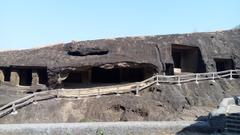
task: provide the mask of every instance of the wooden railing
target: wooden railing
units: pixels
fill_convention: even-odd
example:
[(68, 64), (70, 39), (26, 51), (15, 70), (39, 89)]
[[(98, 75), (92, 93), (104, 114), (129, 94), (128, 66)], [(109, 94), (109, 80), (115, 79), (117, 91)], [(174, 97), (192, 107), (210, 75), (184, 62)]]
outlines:
[(119, 95), (119, 94), (128, 92), (135, 91), (136, 95), (139, 95), (139, 91), (144, 89), (156, 83), (156, 80), (157, 76), (155, 75), (143, 81), (129, 84), (125, 84), (116, 86), (112, 86), (98, 87), (91, 88), (75, 89), (56, 89), (56, 93), (57, 97), (74, 97), (78, 98), (95, 96), (99, 97), (102, 95), (111, 94), (115, 94)]
[(1, 107), (0, 108), (0, 118), (10, 113), (13, 114), (17, 114), (17, 111), (16, 110), (20, 108), (30, 104), (32, 103), (36, 104), (37, 102), (38, 101), (56, 97), (55, 95), (51, 95), (53, 94), (49, 91), (45, 91), (43, 92), (34, 93), (32, 94), (27, 96), (14, 101), (7, 104)]
[(213, 82), (217, 79), (221, 78), (225, 78), (229, 77), (231, 81), (232, 80), (234, 76), (240, 76), (240, 70), (225, 70), (227, 71), (215, 72), (205, 73), (201, 73), (182, 75), (172, 75), (174, 76), (155, 75), (143, 81), (134, 83), (133, 84), (129, 84), (117, 86), (112, 86), (98, 87), (83, 89), (60, 89), (56, 90), (57, 92), (57, 96), (64, 97), (78, 97), (76, 98), (95, 96), (100, 97), (101, 95), (110, 94), (118, 94), (134, 91), (136, 95), (139, 95), (139, 91), (151, 86), (151, 85), (155, 84), (159, 85), (161, 83), (165, 83), (176, 84), (180, 86), (183, 83), (192, 82), (199, 83), (199, 81), (208, 80), (212, 80)]
[(213, 82), (217, 79), (222, 78), (229, 78), (231, 81), (235, 76), (239, 77), (240, 75), (240, 70), (227, 70), (225, 71), (217, 72), (205, 73), (201, 73), (182, 75), (167, 76), (161, 75), (155, 75), (143, 81), (130, 84), (121, 85), (117, 86), (113, 86), (97, 87), (93, 88), (77, 89), (58, 89), (42, 92), (34, 93), (32, 94), (17, 100), (9, 103), (1, 107), (0, 108), (0, 118), (10, 113), (12, 114), (16, 114), (17, 112), (16, 110), (22, 107), (32, 103), (36, 103), (40, 100), (44, 100), (52, 98), (66, 97), (70, 97), (78, 98), (96, 96), (97, 98), (102, 95), (111, 94), (115, 94), (120, 95), (121, 93), (134, 92), (138, 97), (139, 95), (139, 91), (143, 90), (155, 84), (158, 85), (161, 83), (165, 83), (176, 84), (180, 86), (183, 83), (190, 82), (194, 82), (198, 85), (199, 81), (208, 80), (212, 80)]
[(216, 79), (223, 78), (229, 78), (231, 81), (234, 77), (235, 76), (240, 76), (240, 70), (227, 70), (225, 71), (216, 72), (202, 73), (190, 74), (182, 75), (166, 76), (161, 75), (157, 75), (159, 79), (159, 83), (171, 83), (181, 85), (183, 83), (195, 81), (197, 84), (200, 81), (206, 80), (210, 80), (215, 81)]

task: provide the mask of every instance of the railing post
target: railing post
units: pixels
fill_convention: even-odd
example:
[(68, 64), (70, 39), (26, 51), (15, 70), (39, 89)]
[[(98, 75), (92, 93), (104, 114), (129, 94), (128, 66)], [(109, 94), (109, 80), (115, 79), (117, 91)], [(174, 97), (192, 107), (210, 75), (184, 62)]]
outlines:
[(19, 112), (16, 111), (16, 107), (14, 102), (12, 105), (12, 110), (11, 114), (14, 115), (15, 115)]
[(177, 80), (178, 78), (178, 83), (177, 81), (178, 84), (177, 85), (181, 86), (181, 78), (179, 74)]
[(156, 85), (159, 86), (159, 76), (160, 75), (156, 74), (156, 82), (157, 80)]
[(215, 82), (215, 73), (213, 71), (212, 78), (212, 82)]
[(97, 89), (98, 91), (96, 98), (100, 98), (101, 97), (100, 88)]
[[(60, 98), (59, 94), (59, 91), (60, 89), (56, 89), (56, 100), (60, 100), (59, 96)], [(62, 91), (63, 89), (64, 88), (61, 89)]]
[(230, 70), (230, 80), (233, 80), (233, 70)]
[(117, 85), (117, 89), (116, 96), (120, 96), (119, 91), (119, 87)]
[(135, 96), (140, 96), (139, 93), (139, 86), (140, 88), (139, 83), (137, 83), (136, 92)]
[(38, 103), (36, 97), (36, 93), (34, 93), (33, 102), (33, 104), (37, 104)]
[(198, 84), (199, 84), (198, 79), (199, 75), (197, 74), (196, 73), (196, 78), (195, 83)]
[(56, 96), (57, 100), (59, 98), (59, 94), (58, 90), (60, 89), (56, 89)]
[(78, 90), (78, 95), (77, 99), (81, 99), (80, 94), (80, 90)]

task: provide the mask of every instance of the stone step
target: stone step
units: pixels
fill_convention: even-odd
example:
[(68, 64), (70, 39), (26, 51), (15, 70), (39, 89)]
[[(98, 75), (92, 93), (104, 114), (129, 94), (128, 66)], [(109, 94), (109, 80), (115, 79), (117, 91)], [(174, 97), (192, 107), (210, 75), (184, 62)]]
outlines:
[(225, 133), (230, 133), (228, 132), (233, 133), (238, 133), (239, 134), (240, 133), (240, 129), (238, 128), (225, 128)]
[(239, 116), (240, 118), (240, 113), (232, 113), (228, 114), (228, 116)]
[(231, 123), (232, 122), (236, 123), (240, 123), (240, 119), (239, 119), (225, 118), (227, 119), (225, 119), (227, 123), (228, 122)]
[(240, 125), (240, 122), (236, 121), (227, 121), (226, 124), (231, 124)]
[(238, 124), (230, 123), (226, 123), (226, 129), (240, 129), (240, 125)]
[(227, 115), (225, 119), (229, 119), (240, 120), (240, 116), (230, 115), (228, 117)]

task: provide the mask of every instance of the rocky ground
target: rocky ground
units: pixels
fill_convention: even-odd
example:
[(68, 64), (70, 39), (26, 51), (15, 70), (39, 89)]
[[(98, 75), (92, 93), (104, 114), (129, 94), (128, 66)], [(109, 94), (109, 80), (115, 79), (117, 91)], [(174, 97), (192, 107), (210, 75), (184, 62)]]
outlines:
[(178, 85), (162, 84), (153, 88), (147, 89), (141, 92), (141, 96), (135, 96), (134, 93), (122, 94), (121, 96), (111, 95), (106, 95), (99, 98), (73, 99), (54, 99), (42, 101), (35, 105), (33, 104), (19, 109), (17, 115), (9, 115), (0, 119), (0, 123), (49, 123), (72, 122), (84, 122), (107, 121), (161, 121), (165, 120), (169, 121), (176, 120), (203, 120), (207, 118), (208, 113), (217, 107), (217, 106), (224, 97), (229, 97), (235, 95), (239, 95), (240, 91), (240, 86), (239, 79), (230, 80), (228, 79), (220, 79), (215, 82), (209, 81), (199, 82), (199, 84), (191, 83), (186, 83), (179, 86)]
[(16, 100), (25, 96), (25, 95), (24, 93), (13, 89), (9, 89), (9, 87), (1, 85), (0, 88), (0, 107), (12, 101)]

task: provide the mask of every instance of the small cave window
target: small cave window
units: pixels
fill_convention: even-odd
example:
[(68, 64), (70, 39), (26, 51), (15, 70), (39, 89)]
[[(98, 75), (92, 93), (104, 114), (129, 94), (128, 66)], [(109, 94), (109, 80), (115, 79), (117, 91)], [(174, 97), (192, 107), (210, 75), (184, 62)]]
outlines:
[(234, 65), (233, 60), (231, 59), (214, 59), (214, 60), (216, 64), (216, 69), (217, 71), (221, 71), (233, 69), (235, 68)]

